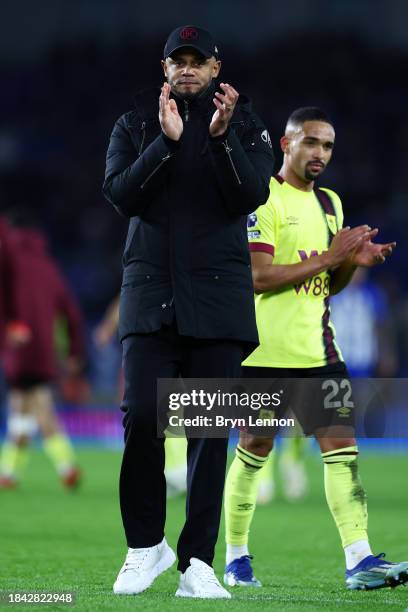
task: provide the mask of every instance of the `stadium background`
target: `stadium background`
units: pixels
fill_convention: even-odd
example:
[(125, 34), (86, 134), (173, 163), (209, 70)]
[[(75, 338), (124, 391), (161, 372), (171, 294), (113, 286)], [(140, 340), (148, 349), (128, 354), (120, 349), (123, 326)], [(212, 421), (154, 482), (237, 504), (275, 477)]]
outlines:
[[(83, 444), (86, 465), (90, 450), (102, 445), (101, 460), (89, 459), (88, 486), (116, 495), (117, 454), (121, 433), (116, 405), (120, 352), (116, 341), (101, 351), (95, 347), (91, 334), (120, 287), (121, 255), (127, 225), (104, 200), (101, 193), (106, 148), (114, 119), (132, 107), (132, 94), (141, 88), (162, 83), (160, 63), (163, 45), (169, 31), (181, 23), (196, 23), (211, 30), (218, 43), (223, 64), (223, 78), (250, 96), (269, 129), (279, 162), (279, 138), (289, 112), (300, 105), (320, 105), (332, 116), (337, 132), (334, 159), (320, 184), (330, 186), (341, 195), (348, 225), (363, 222), (380, 227), (382, 240), (397, 240), (398, 246), (389, 263), (375, 270), (370, 277), (386, 298), (386, 326), (393, 349), (389, 364), (382, 364), (382, 373), (406, 377), (408, 372), (408, 252), (406, 247), (408, 212), (407, 164), (408, 42), (405, 25), (408, 17), (408, 5), (402, 0), (292, 0), (286, 3), (265, 0), (192, 3), (180, 1), (143, 3), (126, 0), (43, 0), (39, 3), (17, 0), (3, 7), (0, 25), (1, 54), (0, 139), (0, 214), (20, 206), (32, 209), (49, 239), (54, 254), (70, 282), (85, 316), (88, 353), (87, 375), (92, 393), (85, 406), (61, 404), (64, 420), (75, 440)], [(44, 493), (50, 475), (37, 457), (39, 476), (30, 467), (31, 485), (27, 485), (26, 498), (35, 508), (37, 492), (35, 482)], [(401, 462), (406, 446), (398, 442), (386, 445), (387, 461), (398, 461), (399, 469), (393, 468), (396, 483), (401, 475)], [(47, 501), (57, 512), (63, 502), (48, 484)], [(5, 525), (15, 509), (10, 496), (3, 506)], [(15, 544), (23, 561), (25, 548), (10, 531), (10, 546)], [(94, 504), (84, 482), (85, 503)], [(97, 466), (107, 466), (104, 481)], [(179, 518), (181, 504), (170, 511)], [(378, 446), (373, 461), (379, 461)], [(119, 525), (117, 510), (113, 519)], [(21, 585), (25, 575), (21, 569)]]

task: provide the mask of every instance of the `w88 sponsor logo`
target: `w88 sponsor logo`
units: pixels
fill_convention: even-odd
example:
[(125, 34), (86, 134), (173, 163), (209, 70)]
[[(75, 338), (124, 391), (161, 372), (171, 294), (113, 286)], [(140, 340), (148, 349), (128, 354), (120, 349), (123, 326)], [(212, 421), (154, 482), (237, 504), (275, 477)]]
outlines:
[[(304, 291), (307, 295), (311, 294), (317, 297), (322, 295), (326, 298), (330, 292), (330, 278), (327, 274), (325, 277), (318, 275), (293, 286), (297, 295)], [(299, 250), (298, 253), (301, 261), (305, 261), (310, 257), (317, 256), (319, 251), (315, 250), (311, 250), (310, 256), (303, 250)]]
[(323, 278), (320, 276), (316, 276), (301, 283), (294, 285), (294, 288), (297, 295), (304, 291), (307, 295), (311, 294), (317, 297), (322, 295), (326, 298), (330, 292), (330, 279), (328, 275)]

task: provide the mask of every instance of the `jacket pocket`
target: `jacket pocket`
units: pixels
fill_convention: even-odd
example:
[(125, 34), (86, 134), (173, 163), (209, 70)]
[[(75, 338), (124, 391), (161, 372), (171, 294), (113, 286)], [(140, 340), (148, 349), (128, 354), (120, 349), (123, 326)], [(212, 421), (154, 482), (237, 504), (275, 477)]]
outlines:
[(232, 288), (236, 288), (239, 290), (253, 288), (251, 272), (250, 271), (250, 265), (242, 274), (238, 273), (215, 272), (213, 273), (202, 272), (194, 273), (192, 276), (192, 281), (201, 284), (206, 284), (216, 289), (220, 287), (228, 286)]
[(131, 273), (121, 287), (120, 302), (119, 335), (121, 339), (132, 333), (149, 333), (160, 328), (167, 314), (171, 308), (172, 302), (172, 287), (169, 277), (165, 275), (145, 274), (141, 274)]
[(135, 274), (131, 276), (131, 279), (128, 278), (127, 280), (123, 282), (122, 286), (122, 290), (140, 288), (138, 287), (143, 287), (152, 283), (152, 276), (148, 274)]
[(154, 308), (167, 308), (172, 300), (173, 296), (171, 281), (170, 277), (166, 275), (143, 273), (138, 273), (132, 272), (125, 275), (121, 290), (121, 299), (126, 302), (130, 302), (134, 301), (138, 306), (142, 310)]
[(125, 271), (122, 285), (122, 289), (142, 288), (157, 285), (155, 284), (170, 283), (170, 277), (164, 274), (149, 273), (127, 272)]

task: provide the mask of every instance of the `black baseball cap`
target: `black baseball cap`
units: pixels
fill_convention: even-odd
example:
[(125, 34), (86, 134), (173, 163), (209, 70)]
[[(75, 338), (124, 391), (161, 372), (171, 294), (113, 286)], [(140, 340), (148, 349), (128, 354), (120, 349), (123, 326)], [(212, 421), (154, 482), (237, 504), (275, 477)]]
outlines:
[(204, 57), (209, 58), (213, 56), (218, 60), (218, 49), (210, 33), (204, 29), (191, 25), (184, 25), (186, 26), (181, 26), (172, 31), (168, 38), (164, 48), (164, 60), (177, 50), (186, 47), (191, 47), (201, 53)]

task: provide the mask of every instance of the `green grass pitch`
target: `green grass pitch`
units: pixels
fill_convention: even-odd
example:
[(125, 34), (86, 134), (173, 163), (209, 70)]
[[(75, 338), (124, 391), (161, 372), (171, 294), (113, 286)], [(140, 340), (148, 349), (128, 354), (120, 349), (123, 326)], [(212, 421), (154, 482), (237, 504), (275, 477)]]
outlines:
[[(143, 609), (147, 612), (174, 610), (311, 610), (357, 610), (408, 610), (408, 587), (367, 592), (351, 592), (345, 589), (343, 580), (344, 562), (337, 531), (325, 503), (322, 481), (322, 468), (318, 456), (311, 456), (307, 462), (312, 486), (309, 496), (300, 503), (290, 504), (279, 498), (268, 506), (258, 508), (252, 531), (251, 548), (256, 576), (265, 584), (263, 589), (232, 589), (233, 599), (229, 601), (178, 600), (174, 596), (178, 581), (178, 572), (173, 568), (158, 578), (149, 591), (139, 596), (120, 597), (112, 595), (112, 585), (123, 560), (126, 548), (122, 531), (117, 498), (117, 480), (121, 454), (106, 450), (82, 450), (79, 454), (85, 476), (82, 488), (76, 492), (66, 492), (61, 488), (44, 456), (35, 450), (21, 487), (15, 491), (0, 491), (0, 591), (75, 591), (76, 605), (29, 606), (40, 609), (91, 611)], [(369, 497), (369, 523), (371, 542), (376, 554), (384, 550), (392, 561), (408, 559), (407, 518), (408, 514), (407, 457), (367, 453), (360, 461), (362, 475)], [(184, 499), (169, 500), (166, 535), (170, 544), (174, 546), (183, 520)], [(218, 576), (222, 575), (224, 563), (224, 542), (222, 525), (214, 566)], [(5, 609), (27, 607), (6, 605)]]

